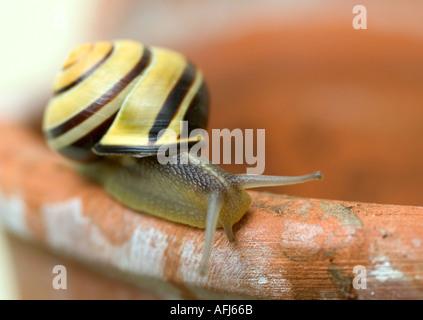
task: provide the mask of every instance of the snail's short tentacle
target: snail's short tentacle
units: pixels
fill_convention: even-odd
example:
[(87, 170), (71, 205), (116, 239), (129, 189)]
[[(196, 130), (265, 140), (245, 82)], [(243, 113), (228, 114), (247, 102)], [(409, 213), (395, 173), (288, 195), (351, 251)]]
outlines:
[(231, 225), (227, 223), (221, 222), (221, 223), (228, 238), (229, 242), (235, 242), (235, 239), (233, 234), (232, 225)]
[(323, 174), (319, 171), (313, 172), (315, 173), (305, 175), (297, 176), (278, 176), (256, 175), (249, 175), (243, 174), (235, 175), (235, 180), (238, 184), (241, 189), (246, 189), (260, 187), (275, 186), (279, 186), (302, 183), (314, 180), (320, 180), (323, 178)]
[(200, 268), (200, 273), (205, 275), (207, 265), (210, 255), (212, 247), (213, 241), (214, 236), (219, 216), (223, 203), (223, 196), (219, 193), (214, 193), (210, 194), (209, 199), (207, 216), (206, 221), (206, 226), (205, 243), (204, 247), (202, 260)]

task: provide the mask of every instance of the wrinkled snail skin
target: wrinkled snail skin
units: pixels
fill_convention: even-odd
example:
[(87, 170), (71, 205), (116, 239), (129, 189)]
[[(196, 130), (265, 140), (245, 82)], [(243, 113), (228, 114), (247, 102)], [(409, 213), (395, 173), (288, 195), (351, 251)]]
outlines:
[[(121, 202), (138, 211), (143, 211), (168, 220), (200, 228), (206, 228), (206, 218), (210, 195), (214, 193), (222, 196), (223, 203), (217, 224), (219, 228), (224, 226), (226, 230), (232, 230), (232, 226), (241, 219), (249, 207), (251, 200), (247, 193), (237, 187), (237, 182), (232, 175), (217, 166), (212, 164), (200, 163), (197, 158), (186, 164), (160, 164), (155, 156), (139, 158), (109, 158), (102, 161), (93, 162), (80, 166), (79, 170), (85, 175), (101, 183), (108, 192)], [(188, 157), (188, 153), (184, 152), (176, 157)]]
[[(148, 47), (130, 40), (120, 40), (112, 42), (99, 42), (82, 45), (74, 49), (66, 61), (53, 86), (54, 94), (47, 106), (44, 114), (43, 129), (47, 142), (51, 148), (74, 161), (76, 168), (84, 175), (102, 185), (109, 194), (127, 207), (175, 222), (206, 229), (205, 242), (200, 272), (205, 273), (212, 246), (215, 230), (223, 226), (230, 242), (235, 240), (231, 229), (247, 211), (252, 199), (244, 189), (266, 186), (276, 186), (300, 183), (323, 178), (320, 172), (302, 176), (288, 177), (243, 175), (233, 175), (199, 157), (192, 156), (186, 151), (173, 155), (169, 164), (160, 164), (157, 157), (160, 146), (175, 146), (197, 142), (197, 138), (181, 138), (180, 121), (188, 121), (188, 133), (195, 129), (206, 127), (208, 115), (208, 94), (202, 73), (181, 54), (170, 50), (154, 47)], [(168, 135), (168, 130), (177, 134)]]

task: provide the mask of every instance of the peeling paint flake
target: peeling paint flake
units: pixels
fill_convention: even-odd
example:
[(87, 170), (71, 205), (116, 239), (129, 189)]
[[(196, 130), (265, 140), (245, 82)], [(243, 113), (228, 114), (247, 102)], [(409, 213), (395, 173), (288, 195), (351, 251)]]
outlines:
[(369, 272), (370, 275), (375, 277), (378, 281), (384, 282), (388, 280), (392, 280), (401, 279), (405, 276), (404, 275), (401, 271), (397, 270), (395, 270), (390, 262), (386, 256), (378, 256), (372, 260), (372, 262), (375, 266), (375, 268)]
[(163, 274), (164, 263), (163, 262), (165, 251), (168, 245), (167, 236), (158, 230), (149, 227), (139, 226), (135, 229), (128, 241), (123, 244), (119, 245), (112, 244), (107, 237), (96, 224), (89, 217), (82, 215), (82, 204), (80, 199), (74, 198), (62, 203), (45, 205), (41, 209), (46, 228), (47, 236), (46, 240), (49, 246), (72, 254), (88, 261), (110, 264), (124, 271), (130, 271), (136, 274), (146, 275), (161, 278)]
[(350, 209), (350, 207), (346, 207), (341, 204), (337, 203), (333, 204), (334, 203), (321, 203), (320, 206), (321, 210), (325, 213), (325, 218), (338, 218), (340, 226), (347, 226), (362, 227), (363, 225), (361, 221)]
[(41, 210), (44, 220), (47, 233), (47, 242), (54, 248), (65, 248), (69, 246), (69, 243), (77, 242), (86, 234), (85, 229), (89, 223), (88, 219), (83, 217), (81, 213), (82, 207), (80, 199), (75, 198), (65, 202), (54, 204), (47, 204), (42, 207)]
[(5, 196), (0, 189), (0, 221), (6, 228), (19, 236), (24, 237), (29, 237), (29, 229), (27, 225), (25, 216), (26, 214), (26, 205), (24, 201), (20, 196), (17, 195)]
[(199, 270), (198, 270), (202, 257), (202, 253), (196, 253), (196, 246), (192, 241), (188, 241), (183, 244), (180, 260), (179, 269), (182, 275), (183, 280), (187, 282), (194, 281), (198, 276), (203, 278), (203, 280), (205, 283), (206, 277), (199, 274)]
[(413, 244), (416, 248), (420, 248), (421, 246), (421, 239), (417, 238), (415, 238), (411, 239), (411, 240)]
[(268, 279), (264, 276), (259, 276), (258, 281), (259, 284), (266, 284), (268, 283)]

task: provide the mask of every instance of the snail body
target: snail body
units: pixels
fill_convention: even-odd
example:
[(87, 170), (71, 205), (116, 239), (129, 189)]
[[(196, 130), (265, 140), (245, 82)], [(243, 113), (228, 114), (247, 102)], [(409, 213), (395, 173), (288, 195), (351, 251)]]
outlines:
[(165, 219), (199, 228), (205, 228), (210, 195), (215, 194), (218, 200), (222, 202), (217, 227), (223, 227), (228, 231), (230, 240), (233, 240), (232, 231), (232, 225), (239, 221), (249, 207), (251, 200), (248, 194), (243, 190), (237, 188), (236, 175), (232, 175), (215, 165), (201, 162), (196, 156), (192, 159), (187, 151), (174, 156), (190, 158), (187, 164), (181, 164), (181, 160), (174, 164), (161, 164), (153, 157), (108, 159), (103, 161), (80, 166), (80, 170), (84, 175), (88, 176), (102, 184), (106, 190), (121, 202), (126, 204), (134, 210), (148, 212)]
[[(158, 163), (157, 155), (163, 146), (178, 146), (184, 143), (191, 144), (197, 142), (197, 138), (184, 138), (181, 134), (180, 121), (188, 122), (188, 131), (206, 127), (208, 115), (208, 94), (202, 73), (180, 53), (156, 47), (148, 47), (130, 40), (120, 40), (112, 42), (99, 42), (82, 45), (74, 49), (66, 61), (53, 86), (54, 94), (44, 113), (43, 130), (50, 148), (75, 161), (76, 166), (82, 174), (100, 183), (110, 195), (128, 207), (172, 221), (206, 229), (206, 235), (203, 258), (200, 270), (204, 272), (211, 251), (215, 229), (223, 227), (229, 240), (234, 241), (232, 227), (246, 212), (252, 200), (245, 189), (257, 187), (299, 183), (322, 178), (321, 172), (302, 176), (290, 177), (234, 175), (185, 150), (170, 156), (175, 160), (165, 164)], [(167, 135), (168, 130), (177, 135)]]

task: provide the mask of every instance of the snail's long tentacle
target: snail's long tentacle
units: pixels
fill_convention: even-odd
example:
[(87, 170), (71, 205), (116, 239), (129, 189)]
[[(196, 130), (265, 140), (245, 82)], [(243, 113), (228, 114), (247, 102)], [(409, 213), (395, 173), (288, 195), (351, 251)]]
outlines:
[(235, 179), (238, 183), (238, 186), (242, 189), (246, 189), (260, 187), (289, 185), (302, 183), (314, 180), (320, 180), (323, 178), (323, 174), (319, 171), (313, 172), (315, 173), (305, 175), (297, 176), (279, 176), (257, 175), (249, 175), (243, 174), (235, 175)]

